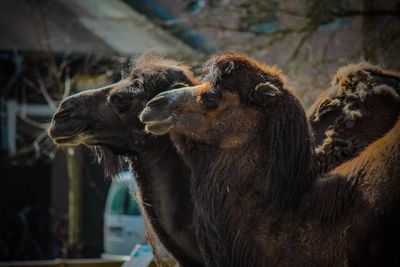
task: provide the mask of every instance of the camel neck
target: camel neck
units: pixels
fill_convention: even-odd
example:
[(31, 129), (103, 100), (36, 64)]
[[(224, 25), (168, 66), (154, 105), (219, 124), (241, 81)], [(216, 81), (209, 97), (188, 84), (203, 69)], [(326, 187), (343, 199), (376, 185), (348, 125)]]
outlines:
[(199, 266), (200, 259), (198, 253), (193, 231), (191, 228), (193, 211), (189, 184), (190, 170), (184, 165), (167, 136), (153, 139), (147, 142), (142, 152), (136, 155), (131, 157), (132, 164), (132, 168), (136, 174), (137, 183), (140, 189), (140, 198), (142, 202), (142, 208), (146, 214), (150, 224), (160, 240), (167, 249), (183, 266)]
[[(281, 212), (295, 208), (301, 201), (304, 196), (312, 187), (317, 178), (316, 171), (316, 159), (309, 125), (304, 113), (296, 116), (294, 111), (286, 110), (276, 115), (267, 114), (261, 121), (246, 143), (234, 148), (226, 149), (199, 144), (191, 145), (191, 149), (185, 156), (193, 170), (193, 188), (210, 187), (208, 191), (214, 188), (212, 183), (217, 183), (231, 188), (237, 185), (240, 191), (245, 190), (253, 186), (259, 197), (256, 197), (271, 211)], [(220, 194), (221, 187), (214, 194)], [(181, 151), (189, 151), (184, 149)]]
[[(261, 253), (253, 240), (257, 237), (251, 234), (259, 227), (263, 227), (263, 221), (259, 219), (271, 215), (285, 216), (297, 211), (315, 182), (314, 167), (314, 158), (311, 135), (306, 117), (295, 116), (294, 112), (285, 111), (273, 116), (267, 114), (254, 129), (256, 129), (245, 143), (233, 148), (227, 149), (179, 139), (178, 146), (192, 169), (192, 183), (191, 187), (194, 203), (197, 237), (206, 259), (207, 264), (211, 266), (230, 266), (233, 262), (237, 263), (253, 257), (257, 258), (256, 253)], [(248, 245), (248, 254), (238, 255), (234, 252), (239, 249), (240, 243)]]

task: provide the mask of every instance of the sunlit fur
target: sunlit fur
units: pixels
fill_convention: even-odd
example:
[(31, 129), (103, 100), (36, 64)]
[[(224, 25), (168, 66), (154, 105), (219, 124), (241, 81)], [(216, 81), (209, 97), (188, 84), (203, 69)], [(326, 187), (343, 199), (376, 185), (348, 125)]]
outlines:
[[(191, 101), (187, 88), (162, 94), (170, 101), (162, 108), (164, 113), (168, 110), (176, 116), (176, 126), (171, 131), (171, 136), (180, 152), (192, 170), (192, 192), (194, 203), (196, 232), (207, 266), (338, 266), (399, 265), (400, 259), (396, 247), (400, 239), (398, 208), (400, 192), (400, 121), (384, 136), (371, 145), (359, 156), (322, 176), (317, 176), (317, 160), (315, 156), (313, 138), (305, 113), (298, 100), (287, 87), (279, 72), (267, 72), (271, 68), (254, 64), (254, 60), (236, 54), (228, 54), (214, 57), (208, 67), (210, 71), (204, 80), (212, 86), (207, 90), (218, 90), (223, 94), (219, 106), (211, 110), (204, 109), (199, 102), (193, 106), (186, 105), (185, 101)], [(268, 82), (280, 90), (279, 96), (266, 92), (256, 92), (255, 88), (260, 84)], [(223, 146), (224, 138), (239, 133), (246, 141), (228, 147)], [(201, 86), (191, 88), (194, 99), (198, 97)], [(157, 118), (157, 110), (148, 110), (147, 118)], [(191, 117), (195, 118), (195, 123), (190, 122)], [(180, 97), (181, 92), (187, 97)]]

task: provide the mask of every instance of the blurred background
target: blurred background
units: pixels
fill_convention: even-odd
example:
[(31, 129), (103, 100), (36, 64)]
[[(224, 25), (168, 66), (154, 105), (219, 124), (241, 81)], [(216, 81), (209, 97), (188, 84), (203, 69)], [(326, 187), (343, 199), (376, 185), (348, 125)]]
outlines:
[(0, 261), (24, 260), (41, 260), (59, 258), (96, 258), (109, 254), (128, 254), (134, 243), (145, 243), (143, 226), (136, 202), (129, 198), (128, 190), (135, 190), (135, 186), (128, 183), (122, 178), (111, 185), (110, 179), (105, 179), (102, 168), (83, 146), (73, 150), (58, 150), (47, 136), (46, 129), (59, 102), (68, 95), (87, 89), (99, 87), (119, 80), (121, 66), (136, 56), (150, 49), (160, 54), (186, 62), (198, 73), (202, 63), (212, 54), (222, 51), (234, 51), (244, 53), (265, 63), (281, 67), (306, 107), (310, 105), (321, 91), (327, 88), (337, 68), (353, 62), (367, 61), (389, 69), (400, 70), (400, 0), (303, 0), (297, 1), (277, 0), (41, 0), (1, 0), (0, 5), (0, 115), (1, 145), (0, 168)]

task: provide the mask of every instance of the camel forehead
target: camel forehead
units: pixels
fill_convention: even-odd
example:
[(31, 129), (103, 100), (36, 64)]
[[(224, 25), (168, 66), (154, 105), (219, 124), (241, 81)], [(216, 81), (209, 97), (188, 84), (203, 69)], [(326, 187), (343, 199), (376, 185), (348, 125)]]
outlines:
[(115, 84), (112, 88), (113, 92), (115, 90), (118, 90), (126, 87), (131, 85), (131, 80), (129, 79), (124, 79), (120, 81)]
[(250, 118), (250, 116), (256, 115), (253, 109), (247, 106), (241, 105), (242, 101), (238, 93), (230, 91), (224, 91), (223, 98), (217, 108), (207, 111), (206, 116), (211, 120), (219, 120), (219, 118), (230, 117), (234, 120), (233, 123), (240, 123), (246, 119)]
[[(222, 55), (211, 58), (206, 64), (204, 68), (205, 76), (204, 80), (209, 81), (213, 85), (223, 82), (223, 80), (235, 79), (236, 80), (246, 80), (249, 73), (250, 73), (264, 81), (268, 80), (279, 86), (282, 86), (286, 84), (286, 79), (279, 68), (275, 66), (270, 66), (259, 62), (253, 59), (243, 55), (232, 53)], [(235, 90), (239, 88), (231, 88)]]
[(176, 74), (180, 73), (186, 77), (192, 84), (197, 84), (199, 83), (195, 77), (189, 66), (177, 61), (169, 59), (165, 59), (154, 55), (145, 54), (141, 57), (134, 63), (129, 72), (128, 77), (132, 79), (140, 79), (143, 83), (148, 81), (152, 82), (156, 78), (167, 78), (168, 73), (170, 74), (175, 72)]
[(110, 95), (112, 94), (124, 92), (127, 90), (131, 91), (133, 89), (131, 85), (132, 85), (132, 80), (128, 78), (126, 78), (112, 85), (111, 92), (110, 90)]

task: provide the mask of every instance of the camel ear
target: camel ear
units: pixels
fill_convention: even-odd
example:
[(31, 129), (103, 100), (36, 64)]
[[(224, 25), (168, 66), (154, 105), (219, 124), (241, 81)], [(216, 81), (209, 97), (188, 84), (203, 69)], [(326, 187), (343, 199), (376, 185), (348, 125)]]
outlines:
[(284, 93), (281, 89), (269, 82), (264, 82), (266, 83), (261, 83), (256, 86), (255, 89), (255, 93), (259, 95), (275, 97), (273, 96), (283, 96), (284, 94)]
[(250, 97), (253, 101), (259, 105), (264, 106), (268, 103), (273, 99), (276, 99), (277, 96), (283, 96), (284, 94), (283, 90), (269, 82), (264, 82), (266, 83), (261, 83), (256, 86), (254, 90), (250, 93)]

